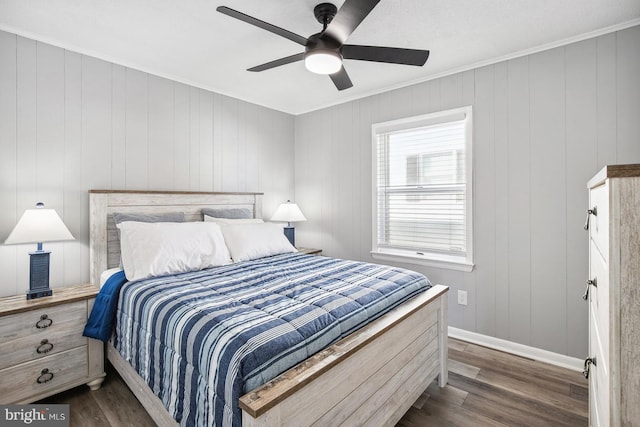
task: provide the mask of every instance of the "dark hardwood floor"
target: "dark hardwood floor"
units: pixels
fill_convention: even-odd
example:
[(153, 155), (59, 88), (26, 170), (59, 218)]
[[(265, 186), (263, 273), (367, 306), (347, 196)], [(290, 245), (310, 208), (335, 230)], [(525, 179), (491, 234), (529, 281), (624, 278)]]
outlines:
[[(442, 426), (586, 426), (588, 407), (587, 383), (580, 373), (508, 354), (457, 340), (449, 339), (449, 384), (441, 389), (433, 382), (395, 427)], [(51, 397), (41, 402), (70, 404), (72, 427), (127, 426), (143, 427), (155, 425), (151, 419), (112, 367), (108, 364), (106, 380), (100, 390), (91, 392), (85, 385)]]
[(433, 382), (425, 392), (399, 422), (397, 427), (438, 426), (588, 426), (588, 383), (580, 373), (449, 338), (449, 381), (447, 386), (441, 389)]

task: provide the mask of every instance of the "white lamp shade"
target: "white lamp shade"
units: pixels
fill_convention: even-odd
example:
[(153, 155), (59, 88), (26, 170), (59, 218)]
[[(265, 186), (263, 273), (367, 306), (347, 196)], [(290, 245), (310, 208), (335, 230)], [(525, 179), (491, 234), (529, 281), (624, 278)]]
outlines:
[(299, 208), (296, 203), (291, 202), (287, 202), (280, 205), (274, 214), (271, 218), (271, 221), (293, 222), (306, 221), (306, 219)]
[(74, 240), (74, 238), (59, 216), (54, 209), (49, 209), (40, 208), (36, 209), (27, 209), (22, 216), (4, 243), (9, 244), (38, 243), (55, 241)]

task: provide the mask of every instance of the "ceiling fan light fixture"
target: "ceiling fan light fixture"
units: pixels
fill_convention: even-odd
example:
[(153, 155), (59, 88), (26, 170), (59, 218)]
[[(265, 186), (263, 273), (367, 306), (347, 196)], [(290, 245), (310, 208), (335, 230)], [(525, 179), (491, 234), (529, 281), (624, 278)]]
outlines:
[(307, 52), (305, 56), (305, 67), (310, 71), (317, 74), (322, 74), (324, 75), (333, 74), (339, 71), (342, 66), (342, 56), (336, 51), (325, 49), (318, 49)]
[(285, 29), (225, 6), (219, 6), (215, 9), (219, 12), (289, 40), (304, 47), (305, 51), (246, 69), (251, 72), (263, 71), (300, 61), (304, 59), (307, 70), (317, 74), (328, 75), (338, 91), (350, 88), (353, 84), (343, 64), (343, 59), (418, 66), (423, 66), (428, 59), (429, 51), (423, 50), (391, 47), (345, 44), (348, 38), (376, 6), (381, 0), (344, 0), (340, 10), (332, 3), (320, 3), (314, 7), (314, 17), (322, 26), (322, 30), (306, 38)]

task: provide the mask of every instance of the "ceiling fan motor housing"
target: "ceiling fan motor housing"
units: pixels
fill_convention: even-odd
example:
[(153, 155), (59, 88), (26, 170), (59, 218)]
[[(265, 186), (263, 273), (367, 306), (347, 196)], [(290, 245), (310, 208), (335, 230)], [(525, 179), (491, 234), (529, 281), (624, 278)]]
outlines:
[(341, 55), (341, 44), (337, 41), (332, 38), (327, 36), (326, 34), (321, 38), (322, 33), (318, 33), (313, 35), (308, 38), (308, 42), (305, 48), (306, 53), (312, 52), (316, 52), (321, 50), (325, 51), (329, 51), (337, 53)]

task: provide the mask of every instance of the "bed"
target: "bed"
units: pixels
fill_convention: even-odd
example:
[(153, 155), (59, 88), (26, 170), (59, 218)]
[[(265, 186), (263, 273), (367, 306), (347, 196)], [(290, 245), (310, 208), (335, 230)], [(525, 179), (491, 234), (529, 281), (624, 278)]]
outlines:
[[(372, 322), (312, 355), (276, 377), (241, 396), (238, 400), (243, 426), (324, 425), (365, 425), (375, 420), (375, 425), (394, 425), (436, 377), (441, 387), (447, 383), (447, 286), (435, 285), (392, 309)], [(134, 191), (90, 190), (90, 274), (94, 283), (99, 283), (101, 273), (120, 264), (120, 247), (113, 217), (115, 212), (160, 214), (179, 211), (184, 213), (186, 221), (202, 221), (202, 208), (250, 209), (256, 219), (262, 217), (261, 193), (138, 192)], [(107, 346), (106, 356), (157, 424), (163, 426), (177, 425), (161, 400), (111, 342)], [(291, 253), (291, 258), (311, 263), (311, 257), (306, 259)]]

